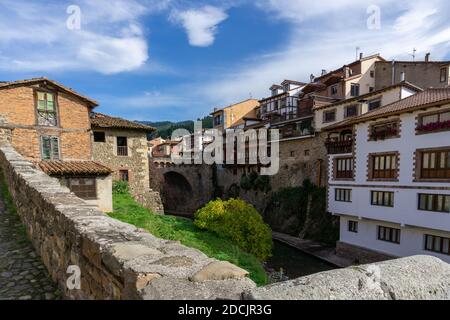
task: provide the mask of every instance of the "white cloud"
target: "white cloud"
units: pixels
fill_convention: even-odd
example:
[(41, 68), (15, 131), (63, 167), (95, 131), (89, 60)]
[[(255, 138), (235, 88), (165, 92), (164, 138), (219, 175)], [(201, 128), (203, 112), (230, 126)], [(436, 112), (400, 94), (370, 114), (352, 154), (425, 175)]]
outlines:
[(204, 6), (203, 8), (197, 9), (191, 9), (183, 11), (172, 11), (171, 20), (180, 23), (186, 31), (188, 36), (189, 42), (192, 46), (206, 47), (211, 45), (214, 43), (217, 30), (219, 24), (228, 18), (228, 15), (222, 9), (211, 6)]
[[(287, 31), (290, 37), (285, 46), (271, 52), (264, 52), (258, 56), (254, 56), (233, 66), (228, 66), (228, 72), (224, 72), (210, 81), (197, 85), (202, 89), (197, 93), (203, 95), (205, 100), (210, 101), (211, 105), (224, 105), (248, 98), (249, 92), (255, 97), (263, 97), (269, 94), (268, 89), (272, 83), (280, 82), (284, 79), (308, 81), (311, 73), (317, 74), (323, 69), (331, 70), (355, 60), (355, 49), (358, 45), (366, 55), (379, 53), (386, 58), (410, 59), (413, 48), (417, 48), (417, 56), (423, 58), (427, 52), (432, 52), (432, 59), (441, 59), (449, 53), (450, 39), (450, 21), (446, 17), (450, 6), (446, 0), (427, 0), (407, 1), (385, 0), (362, 0), (357, 2), (348, 0), (332, 0), (311, 2), (304, 0), (259, 0), (256, 4), (260, 9), (267, 12), (276, 19), (280, 19), (289, 24)], [(368, 30), (366, 24), (368, 16), (367, 7), (374, 3), (381, 7), (382, 30)]]
[[(0, 69), (8, 71), (27, 72), (71, 71), (78, 70), (96, 71), (105, 74), (111, 74), (135, 70), (145, 65), (148, 60), (148, 46), (140, 20), (144, 15), (164, 8), (168, 1), (139, 0), (77, 0), (64, 3), (57, 1), (49, 1), (45, 4), (23, 0), (4, 0), (0, 5)], [(81, 30), (69, 30), (65, 24), (69, 16), (66, 11), (67, 7), (73, 4), (78, 5), (81, 10)], [(151, 7), (152, 2), (157, 5)]]

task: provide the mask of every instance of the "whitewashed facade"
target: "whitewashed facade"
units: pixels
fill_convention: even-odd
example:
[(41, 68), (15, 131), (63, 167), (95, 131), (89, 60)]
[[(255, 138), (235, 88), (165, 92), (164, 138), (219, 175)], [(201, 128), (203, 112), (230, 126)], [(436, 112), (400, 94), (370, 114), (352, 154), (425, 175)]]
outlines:
[[(354, 140), (352, 148), (329, 155), (328, 160), (329, 175), (328, 208), (332, 214), (340, 216), (340, 242), (394, 257), (401, 257), (420, 254), (431, 255), (450, 263), (449, 247), (450, 243), (450, 181), (449, 177), (450, 167), (450, 132), (446, 129), (421, 131), (417, 131), (425, 114), (424, 124), (432, 123), (435, 111), (441, 111), (439, 123), (450, 121), (450, 100), (436, 107), (411, 108), (400, 114), (389, 116), (380, 114), (379, 118), (368, 118), (364, 123), (357, 120), (352, 122)], [(379, 124), (389, 129), (393, 123), (397, 123), (391, 137), (372, 140), (370, 139), (377, 134), (373, 126)], [(341, 170), (346, 163), (345, 158), (351, 159), (351, 174)], [(423, 177), (434, 174), (442, 175), (441, 179)], [(381, 167), (385, 170), (374, 170)]]

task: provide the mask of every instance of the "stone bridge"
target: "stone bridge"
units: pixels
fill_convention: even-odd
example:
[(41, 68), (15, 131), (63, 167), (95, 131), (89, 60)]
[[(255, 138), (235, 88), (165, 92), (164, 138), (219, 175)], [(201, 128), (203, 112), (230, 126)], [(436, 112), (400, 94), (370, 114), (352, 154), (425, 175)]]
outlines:
[(206, 165), (176, 165), (172, 163), (164, 162), (150, 162), (150, 185), (153, 190), (160, 192), (164, 207), (166, 213), (180, 215), (192, 215), (198, 209), (208, 202), (213, 199), (214, 193), (213, 177), (214, 167)]

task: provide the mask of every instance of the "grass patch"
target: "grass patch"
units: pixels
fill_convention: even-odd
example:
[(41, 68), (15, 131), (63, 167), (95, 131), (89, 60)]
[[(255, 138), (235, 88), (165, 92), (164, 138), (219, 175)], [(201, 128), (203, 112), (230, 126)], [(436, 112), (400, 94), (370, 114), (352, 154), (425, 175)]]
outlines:
[(19, 236), (17, 240), (19, 244), (26, 244), (30, 243), (27, 232), (25, 227), (22, 223), (18, 215), (17, 214), (17, 210), (8, 187), (5, 176), (4, 177), (3, 171), (0, 170), (0, 180), (1, 190), (0, 195), (3, 200), (5, 207), (6, 212), (10, 217), (14, 219), (15, 223), (14, 227), (16, 232)]
[(192, 221), (188, 219), (169, 216), (162, 216), (156, 215), (136, 202), (130, 195), (114, 193), (113, 195), (114, 213), (108, 214), (112, 217), (119, 220), (136, 226), (145, 229), (155, 236), (163, 239), (180, 241), (184, 245), (200, 250), (209, 257), (224, 261), (228, 261), (250, 272), (250, 277), (258, 286), (267, 284), (267, 276), (260, 261), (254, 256), (243, 251), (229, 239), (208, 231), (204, 231), (196, 227)]

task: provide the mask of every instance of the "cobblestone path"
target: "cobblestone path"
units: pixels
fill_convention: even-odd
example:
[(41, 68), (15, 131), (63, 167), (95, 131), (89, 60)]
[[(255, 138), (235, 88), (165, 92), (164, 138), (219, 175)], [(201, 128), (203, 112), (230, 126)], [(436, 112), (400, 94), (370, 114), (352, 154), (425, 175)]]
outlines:
[(38, 300), (42, 299), (51, 300), (58, 299), (59, 297), (56, 286), (50, 278), (39, 256), (36, 254), (23, 229), (22, 223), (17, 215), (8, 213), (5, 209), (4, 203), (0, 195), (0, 300)]

